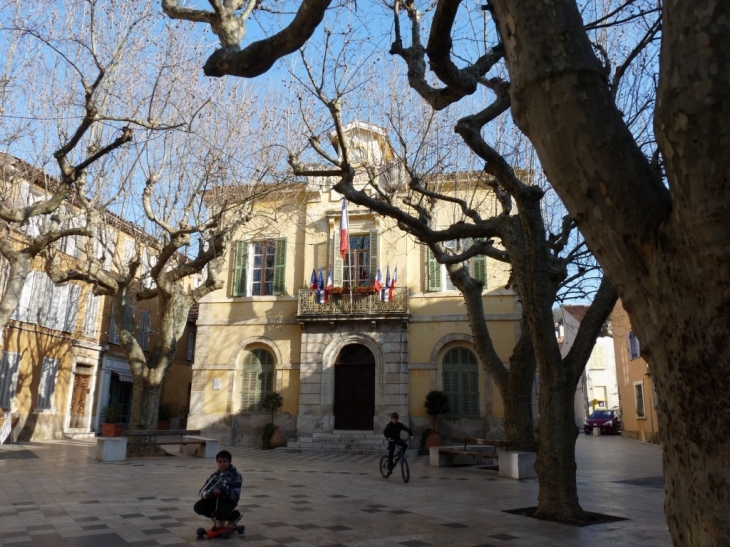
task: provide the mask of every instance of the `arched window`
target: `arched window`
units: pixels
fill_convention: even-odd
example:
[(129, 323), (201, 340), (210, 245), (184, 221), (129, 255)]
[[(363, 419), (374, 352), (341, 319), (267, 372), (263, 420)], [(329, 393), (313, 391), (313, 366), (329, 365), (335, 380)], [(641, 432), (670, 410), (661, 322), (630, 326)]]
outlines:
[(242, 404), (241, 409), (245, 412), (260, 412), (264, 410), (261, 404), (263, 395), (273, 391), (274, 375), (274, 358), (272, 354), (263, 349), (254, 349), (247, 354), (243, 363), (242, 386)]
[(459, 347), (448, 350), (444, 356), (442, 364), (443, 376), (443, 390), (447, 396), (449, 405), (448, 415), (462, 417), (479, 417), (478, 365), (475, 354), (467, 348)]

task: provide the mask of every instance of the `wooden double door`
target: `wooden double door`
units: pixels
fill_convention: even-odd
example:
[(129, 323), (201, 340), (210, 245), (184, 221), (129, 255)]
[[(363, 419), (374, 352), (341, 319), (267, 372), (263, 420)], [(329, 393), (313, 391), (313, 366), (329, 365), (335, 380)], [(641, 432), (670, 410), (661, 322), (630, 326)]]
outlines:
[(358, 344), (352, 344), (342, 348), (335, 365), (335, 387), (334, 402), (335, 430), (363, 430), (372, 431), (375, 408), (375, 360), (371, 351), (365, 346)]

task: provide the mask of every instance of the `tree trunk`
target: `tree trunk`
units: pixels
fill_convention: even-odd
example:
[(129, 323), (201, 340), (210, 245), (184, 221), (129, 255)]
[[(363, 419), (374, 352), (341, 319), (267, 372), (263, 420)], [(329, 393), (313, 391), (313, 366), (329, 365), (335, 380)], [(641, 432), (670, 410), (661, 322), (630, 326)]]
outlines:
[[(664, 2), (662, 48), (655, 130), (665, 162), (668, 188), (664, 186), (633, 139), (611, 97), (603, 72), (591, 49), (575, 2), (547, 3), (527, 0), (494, 0), (495, 13), (505, 45), (514, 119), (534, 144), (545, 171), (621, 296), (649, 361), (658, 393), (660, 430), (665, 439), (666, 514), (675, 545), (730, 545), (730, 436), (726, 398), (730, 384), (730, 338), (726, 332), (730, 317), (730, 225), (727, 221), (730, 134), (726, 122), (730, 114), (727, 40), (730, 18), (728, 2), (707, 2), (700, 11), (694, 3)], [(636, 401), (626, 401), (627, 411), (632, 411)]]
[(575, 444), (578, 432), (574, 420), (574, 407), (575, 383), (560, 363), (545, 361), (539, 372), (540, 382), (539, 403), (540, 413), (538, 431), (538, 448), (535, 468), (539, 481), (538, 507), (535, 517), (569, 523), (580, 522), (586, 516), (578, 501), (576, 475)]
[[(730, 545), (730, 436), (730, 411), (726, 401), (730, 386), (730, 337), (726, 326), (730, 323), (730, 300), (727, 277), (730, 267), (728, 262), (711, 258), (708, 252), (702, 252), (703, 264), (689, 260), (683, 265), (674, 265), (671, 279), (654, 288), (651, 308), (639, 287), (629, 294), (630, 307), (624, 303), (639, 334), (642, 355), (650, 362), (653, 381), (657, 390), (659, 430), (664, 444), (663, 459), (666, 488), (665, 511), (675, 545), (710, 546)], [(681, 293), (688, 296), (683, 302), (677, 302), (674, 294), (676, 287), (682, 287)], [(633, 413), (636, 401), (627, 401), (626, 405)], [(655, 322), (653, 316), (662, 318)]]
[(520, 338), (510, 358), (510, 366), (506, 392), (503, 396), (504, 406), (504, 423), (506, 440), (510, 442), (512, 450), (523, 451), (535, 451), (535, 443), (534, 421), (532, 409), (532, 399), (535, 377), (536, 364), (531, 335), (523, 316), (521, 323), (522, 331)]
[(453, 283), (463, 294), (472, 332), (474, 336), (475, 351), (494, 380), (504, 403), (504, 422), (506, 439), (515, 447), (525, 450), (532, 450), (535, 444), (531, 397), (535, 374), (535, 362), (530, 333), (526, 327), (526, 323), (522, 322), (522, 334), (510, 359), (511, 366), (508, 372), (495, 350), (484, 318), (485, 314), (483, 306), (482, 284), (473, 279), (465, 268), (455, 265), (447, 268)]
[(143, 378), (135, 377), (134, 380), (132, 400), (132, 410), (130, 420), (130, 429), (135, 430), (156, 430), (158, 418), (159, 405), (162, 388), (162, 384), (156, 381), (152, 381), (148, 378)]

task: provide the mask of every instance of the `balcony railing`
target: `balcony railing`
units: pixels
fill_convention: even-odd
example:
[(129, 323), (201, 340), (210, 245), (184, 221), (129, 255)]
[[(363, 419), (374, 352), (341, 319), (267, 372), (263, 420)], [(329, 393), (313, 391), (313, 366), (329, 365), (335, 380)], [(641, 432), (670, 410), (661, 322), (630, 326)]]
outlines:
[(408, 314), (408, 293), (407, 288), (394, 288), (392, 301), (382, 302), (380, 293), (364, 292), (351, 292), (347, 289), (329, 294), (328, 302), (320, 303), (317, 298), (317, 292), (306, 289), (300, 290), (298, 294), (298, 312), (299, 316), (348, 315), (357, 315), (364, 316), (398, 314)]

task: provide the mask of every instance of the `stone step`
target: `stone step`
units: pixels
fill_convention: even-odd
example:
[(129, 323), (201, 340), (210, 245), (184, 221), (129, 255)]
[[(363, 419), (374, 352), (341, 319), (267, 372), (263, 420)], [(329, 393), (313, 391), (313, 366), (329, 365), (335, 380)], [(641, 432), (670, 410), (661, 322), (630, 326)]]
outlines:
[(325, 438), (352, 439), (381, 439), (383, 438), (382, 434), (378, 434), (369, 432), (355, 431), (336, 431), (332, 432), (316, 432), (311, 435), (314, 439)]
[(383, 449), (378, 450), (365, 448), (351, 448), (347, 449), (343, 448), (318, 448), (310, 446), (302, 447), (297, 447), (287, 446), (274, 449), (278, 452), (289, 453), (316, 454), (332, 454), (355, 455), (386, 455), (387, 451)]
[(302, 438), (298, 440), (303, 443), (345, 443), (349, 444), (376, 445), (387, 444), (387, 440), (382, 437), (376, 438), (345, 438), (326, 436), (313, 438)]
[(342, 449), (346, 450), (353, 449), (374, 450), (379, 448), (371, 445), (363, 445), (355, 443), (305, 443), (291, 442), (286, 445), (293, 448), (316, 449)]
[(65, 433), (64, 438), (73, 440), (78, 439), (86, 439), (95, 438), (96, 434), (92, 432), (74, 432), (72, 433)]

